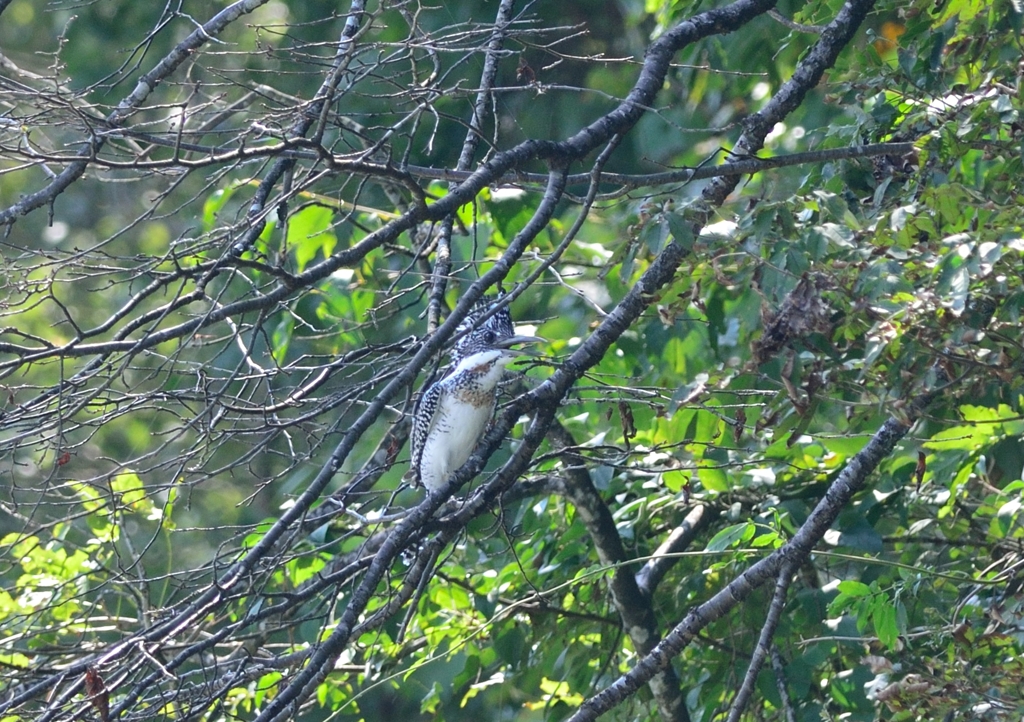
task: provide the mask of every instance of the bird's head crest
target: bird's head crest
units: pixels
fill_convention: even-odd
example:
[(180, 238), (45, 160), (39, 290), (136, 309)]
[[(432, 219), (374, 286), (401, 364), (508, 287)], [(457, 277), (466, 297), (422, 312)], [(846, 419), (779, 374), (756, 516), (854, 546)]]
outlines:
[(504, 294), (485, 296), (478, 300), (473, 308), (457, 328), (456, 334), (462, 336), (455, 344), (453, 355), (456, 359), (461, 359), (481, 350), (494, 346), (497, 341), (515, 336), (515, 328), (507, 305), (500, 308), (485, 320), (481, 321), (500, 301)]

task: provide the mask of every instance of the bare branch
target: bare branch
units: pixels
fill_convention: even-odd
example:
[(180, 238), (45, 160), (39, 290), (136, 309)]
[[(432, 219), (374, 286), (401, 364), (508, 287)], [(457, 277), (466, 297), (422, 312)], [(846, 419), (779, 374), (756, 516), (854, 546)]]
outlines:
[(788, 590), (796, 564), (787, 560), (778, 571), (775, 590), (755, 649), (741, 685), (735, 696), (729, 712), (728, 722), (737, 722), (745, 709), (753, 693), (758, 674), (773, 645), (773, 638), (785, 607)]
[[(642, 593), (631, 570), (621, 563), (629, 561), (610, 511), (594, 487), (583, 458), (571, 450), (577, 445), (575, 439), (559, 422), (554, 421), (548, 430), (554, 445), (562, 450), (565, 464), (565, 494), (576, 508), (593, 542), (601, 563), (614, 567), (609, 584), (612, 601), (621, 619), (624, 628), (638, 654), (647, 654), (653, 649), (660, 637), (650, 597)], [(649, 685), (664, 720), (684, 721), (690, 719), (678, 678), (670, 665), (651, 679)]]
[[(268, 0), (239, 0), (225, 8), (183, 40), (151, 70), (140, 78), (135, 87), (104, 120), (108, 126), (119, 127), (142, 105), (155, 87), (167, 78), (197, 49), (216, 36), (237, 19), (264, 4)], [(18, 202), (0, 212), (0, 225), (10, 225), (18, 216), (22, 216), (42, 206), (53, 203), (57, 196), (81, 176), (104, 144), (102, 136), (92, 136), (86, 149), (46, 187), (24, 197)]]
[(890, 454), (909, 429), (902, 421), (890, 417), (878, 431), (864, 449), (852, 458), (807, 519), (790, 541), (742, 573), (706, 602), (692, 609), (680, 623), (647, 655), (640, 659), (633, 668), (599, 693), (586, 700), (570, 719), (575, 722), (594, 719), (615, 706), (671, 662), (703, 629), (726, 614), (749, 597), (754, 590), (778, 575), (784, 565), (798, 566), (808, 555), (855, 493), (861, 489), (880, 461)]
[(703, 504), (694, 506), (681, 523), (669, 534), (647, 562), (636, 574), (637, 584), (640, 590), (647, 596), (652, 595), (660, 582), (678, 559), (672, 556), (688, 548), (696, 536), (712, 522), (719, 515), (719, 511)]

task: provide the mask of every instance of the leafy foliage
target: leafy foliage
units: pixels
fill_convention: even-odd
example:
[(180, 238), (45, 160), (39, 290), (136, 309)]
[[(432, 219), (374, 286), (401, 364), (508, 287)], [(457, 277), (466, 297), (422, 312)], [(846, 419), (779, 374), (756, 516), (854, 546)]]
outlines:
[[(447, 3), (439, 7), (354, 2), (347, 16), (314, 3), (246, 2), (175, 9), (109, 0), (77, 7), (1, 1), (0, 217), (9, 231), (2, 248), (0, 555), (0, 719), (594, 719), (893, 719), (1019, 719), (1024, 712), (1024, 499), (1021, 173), (1020, 8), (1011, 2), (819, 2), (766, 14), (767, 4), (620, 3), (596, 15), (585, 2), (531, 5)], [(413, 399), (437, 373), (468, 305), (503, 285), (516, 318), (547, 340), (541, 354), (515, 364), (493, 428), (446, 500), (403, 485)], [(746, 147), (767, 161), (731, 186)], [(830, 43), (838, 54), (819, 84), (810, 69)], [(637, 79), (659, 72), (648, 103), (636, 101)]]

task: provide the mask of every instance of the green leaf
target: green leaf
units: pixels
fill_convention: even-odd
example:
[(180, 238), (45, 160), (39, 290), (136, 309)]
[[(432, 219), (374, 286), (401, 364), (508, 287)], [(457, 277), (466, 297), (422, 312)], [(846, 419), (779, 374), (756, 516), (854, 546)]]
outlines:
[(750, 542), (751, 546), (755, 548), (767, 547), (778, 548), (784, 544), (785, 539), (774, 531), (768, 531), (757, 536)]
[(282, 314), (271, 335), (271, 352), (275, 361), (280, 365), (284, 365), (292, 339), (295, 323), (294, 317), (290, 314)]
[(989, 6), (988, 0), (950, 0), (945, 6), (944, 10), (933, 20), (933, 27), (937, 28), (943, 25), (951, 19), (959, 16), (960, 23), (967, 23)]
[(647, 247), (650, 254), (653, 255), (660, 253), (669, 234), (669, 224), (663, 220), (659, 220), (658, 222), (650, 223), (645, 227), (641, 234), (641, 238)]
[(666, 488), (675, 493), (679, 492), (684, 488), (689, 485), (692, 471), (674, 470), (665, 472), (661, 476), (662, 482)]
[(885, 595), (877, 595), (872, 606), (871, 618), (874, 629), (880, 641), (884, 646), (891, 649), (896, 647), (899, 636), (899, 630), (897, 622), (897, 611), (895, 605), (888, 600)]
[(236, 183), (223, 189), (218, 189), (214, 191), (208, 196), (204, 202), (202, 210), (202, 227), (205, 232), (211, 231), (215, 226), (217, 219), (217, 214), (220, 212), (239, 186)]
[(674, 241), (688, 251), (692, 250), (695, 240), (691, 223), (683, 216), (677, 213), (664, 213), (666, 219)]
[(851, 597), (858, 597), (869, 596), (873, 593), (870, 587), (862, 582), (854, 580), (842, 580), (837, 586), (839, 591)]
[(440, 683), (435, 680), (426, 694), (420, 699), (420, 713), (434, 715), (443, 701), (442, 697), (444, 690)]
[(706, 547), (706, 551), (711, 552), (719, 552), (729, 548), (746, 542), (753, 538), (756, 528), (754, 522), (746, 522), (729, 526), (716, 533), (708, 543)]
[(697, 412), (697, 424), (694, 436), (693, 441), (697, 443), (712, 443), (717, 441), (722, 434), (723, 426), (723, 420), (717, 415), (699, 408)]
[(507, 243), (525, 226), (530, 219), (538, 201), (536, 194), (522, 192), (518, 193), (510, 193), (490, 194), (484, 204), (502, 239)]
[(111, 491), (118, 495), (120, 503), (135, 512), (149, 514), (153, 512), (153, 503), (147, 495), (145, 487), (138, 475), (132, 472), (124, 472), (111, 478), (110, 483)]
[(731, 488), (731, 484), (727, 475), (724, 470), (717, 464), (712, 461), (704, 459), (699, 459), (697, 473), (701, 486), (708, 491), (722, 493), (726, 492)]
[(0, 653), (0, 664), (6, 667), (17, 668), (25, 670), (31, 669), (32, 665), (31, 660), (23, 654), (15, 652), (10, 653)]
[(861, 451), (871, 438), (868, 434), (863, 435), (849, 436), (816, 436), (815, 440), (820, 443), (831, 452), (844, 457), (852, 456)]
[(337, 243), (337, 236), (332, 232), (333, 212), (330, 208), (319, 205), (309, 205), (292, 215), (288, 221), (286, 243), (294, 254), (298, 272), (304, 271), (307, 265), (322, 252), (324, 259), (331, 255)]

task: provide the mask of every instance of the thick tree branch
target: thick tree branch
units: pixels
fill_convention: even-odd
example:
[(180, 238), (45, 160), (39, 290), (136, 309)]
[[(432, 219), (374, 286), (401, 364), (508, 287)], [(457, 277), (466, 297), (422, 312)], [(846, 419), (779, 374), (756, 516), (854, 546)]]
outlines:
[(786, 722), (796, 722), (796, 716), (786, 683), (784, 661), (779, 651), (777, 646), (773, 644), (771, 650), (771, 660), (777, 688), (779, 692), (785, 717)]
[(773, 643), (773, 638), (786, 603), (787, 595), (794, 571), (798, 565), (788, 560), (782, 566), (777, 575), (775, 590), (755, 649), (740, 688), (735, 697), (731, 706), (727, 722), (738, 722), (754, 691), (757, 677)]
[[(800, 105), (807, 93), (816, 86), (827, 69), (833, 66), (840, 53), (849, 43), (874, 4), (874, 0), (851, 0), (844, 4), (833, 21), (824, 28), (820, 38), (798, 65), (792, 77), (784, 83), (761, 110), (743, 120), (744, 131), (733, 148), (733, 154), (739, 156), (754, 155), (763, 147), (764, 141), (770, 131)], [(739, 176), (717, 178), (703, 192), (703, 198), (714, 205), (720, 205), (739, 183)]]
[(642, 568), (636, 574), (637, 585), (645, 595), (651, 596), (671, 567), (677, 563), (678, 558), (674, 555), (688, 548), (696, 537), (719, 516), (719, 510), (700, 503), (695, 506), (661, 544)]
[(708, 625), (720, 619), (749, 597), (753, 591), (776, 576), (785, 563), (798, 567), (826, 532), (855, 493), (864, 487), (870, 475), (881, 461), (890, 454), (910, 429), (900, 419), (889, 418), (864, 448), (851, 459), (810, 515), (791, 540), (767, 557), (754, 564), (706, 602), (694, 608), (657, 646), (652, 652), (638, 661), (634, 668), (596, 695), (586, 700), (571, 718), (571, 722), (582, 722), (595, 719), (621, 702), (659, 671), (666, 666)]
[[(642, 592), (630, 567), (624, 563), (630, 561), (611, 513), (594, 486), (584, 458), (573, 450), (578, 446), (569, 431), (556, 420), (549, 428), (549, 435), (555, 447), (561, 451), (565, 466), (565, 494), (575, 507), (590, 536), (601, 563), (613, 567), (609, 583), (612, 601), (621, 619), (624, 628), (638, 654), (644, 655), (650, 652), (661, 637), (650, 598)], [(663, 719), (667, 721), (685, 722), (689, 717), (678, 678), (673, 667), (669, 666), (652, 678), (649, 685)]]

